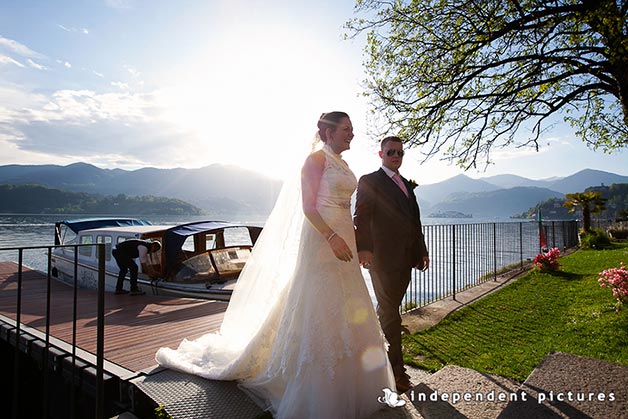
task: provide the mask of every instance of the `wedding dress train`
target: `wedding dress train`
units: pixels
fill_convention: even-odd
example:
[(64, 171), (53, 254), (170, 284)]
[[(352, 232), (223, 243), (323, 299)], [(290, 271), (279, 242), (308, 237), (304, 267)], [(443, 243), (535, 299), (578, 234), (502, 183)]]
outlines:
[[(285, 250), (294, 252), (294, 260), (269, 277), (270, 291), (259, 285), (265, 278), (256, 278), (254, 291), (243, 288), (251, 278), (239, 282), (228, 309), (220, 333), (212, 333), (193, 341), (184, 340), (177, 350), (161, 348), (155, 357), (161, 365), (213, 379), (226, 380), (239, 380), (241, 388), (276, 418), (365, 418), (382, 406), (378, 400), (384, 388), (394, 389), (394, 377), (387, 358), (385, 342), (357, 260), (357, 252), (350, 210), (350, 198), (357, 185), (356, 178), (341, 158), (324, 146), (326, 161), (317, 198), (317, 208), (325, 221), (351, 248), (355, 259), (345, 263), (336, 258), (325, 238), (304, 218), (300, 217), (292, 233), (300, 236), (291, 245), (299, 248)], [(252, 254), (268, 246), (285, 246), (285, 243), (262, 242), (261, 236)], [(264, 300), (247, 307), (241, 303), (260, 299)], [(257, 259), (254, 264), (281, 262)], [(232, 326), (241, 326), (241, 331), (233, 330)], [(270, 216), (267, 226), (273, 228)], [(291, 210), (302, 212), (300, 206)], [(266, 295), (251, 295), (252, 291)]]

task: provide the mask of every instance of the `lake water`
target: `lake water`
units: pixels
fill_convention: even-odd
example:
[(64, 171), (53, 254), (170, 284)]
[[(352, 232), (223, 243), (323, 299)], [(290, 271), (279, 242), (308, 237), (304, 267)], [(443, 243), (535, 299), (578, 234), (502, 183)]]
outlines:
[[(449, 287), (448, 278), (452, 276), (450, 255), (453, 241), (448, 228), (452, 224), (463, 225), (485, 223), (509, 223), (521, 220), (463, 218), (459, 219), (445, 218), (424, 218), (423, 222), (431, 260), (431, 268), (425, 273), (421, 273), (421, 285), (410, 286), (422, 294), (411, 297), (417, 301), (424, 301), (447, 291)], [(37, 246), (50, 246), (54, 244), (54, 223), (64, 219), (84, 218), (88, 216), (52, 215), (0, 214), (0, 248), (7, 248)], [(477, 247), (477, 239), (468, 241), (460, 234), (455, 240), (460, 255), (468, 254), (486, 261), (491, 257), (482, 255), (488, 246), (488, 242)], [(23, 263), (27, 266), (43, 272), (47, 272), (47, 249), (23, 251)], [(172, 225), (205, 220), (207, 216), (186, 217), (178, 216), (161, 216), (159, 217), (148, 217), (153, 224), (163, 224)], [(469, 270), (459, 263), (457, 270), (462, 270), (459, 275), (466, 277), (470, 281), (484, 274), (487, 269), (474, 262)], [(18, 261), (18, 250), (0, 251), (0, 261)], [(255, 219), (228, 220), (230, 221), (263, 225), (266, 219), (260, 217)], [(368, 271), (362, 270), (369, 291), (374, 301), (375, 299)], [(517, 233), (508, 233), (503, 235), (510, 241), (518, 241), (515, 237)], [(510, 260), (500, 261), (498, 267), (510, 264)], [(531, 237), (532, 242), (538, 243), (538, 239)], [(415, 282), (419, 275), (415, 271)], [(409, 289), (411, 295), (417, 292)], [(488, 236), (485, 232), (479, 236)], [(466, 230), (461, 226), (459, 230)]]
[[(89, 217), (84, 215), (39, 215), (17, 214), (0, 214), (0, 248), (32, 246), (46, 246), (54, 244), (54, 223), (64, 219), (81, 218)], [(507, 219), (483, 219), (463, 218), (459, 219), (443, 218), (424, 218), (423, 223), (427, 225), (476, 223), (487, 222), (496, 222), (515, 221)], [(155, 216), (148, 219), (154, 224), (170, 224), (174, 225), (183, 223), (206, 220), (208, 216)], [(46, 270), (45, 250), (25, 251), (24, 256), (26, 265), (39, 270)], [(17, 252), (5, 252), (0, 252), (0, 261), (9, 260), (17, 260)], [(266, 220), (262, 218), (254, 219), (228, 220), (232, 221), (262, 225)]]

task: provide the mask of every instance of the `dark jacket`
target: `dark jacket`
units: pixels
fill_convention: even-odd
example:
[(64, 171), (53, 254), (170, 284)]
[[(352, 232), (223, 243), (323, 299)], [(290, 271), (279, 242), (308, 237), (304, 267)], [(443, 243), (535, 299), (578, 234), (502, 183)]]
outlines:
[(408, 198), (388, 175), (382, 169), (361, 177), (358, 184), (354, 222), (356, 229), (356, 239), (358, 251), (373, 251), (373, 269), (388, 270), (417, 266), (421, 267), (423, 257), (428, 255), (420, 219), (420, 212), (416, 197), (407, 180), (401, 177), (409, 193)]
[(145, 246), (150, 254), (151, 246), (151, 242), (143, 240), (135, 239), (131, 239), (118, 243), (116, 246), (116, 256), (125, 256), (134, 259), (139, 257), (138, 246)]

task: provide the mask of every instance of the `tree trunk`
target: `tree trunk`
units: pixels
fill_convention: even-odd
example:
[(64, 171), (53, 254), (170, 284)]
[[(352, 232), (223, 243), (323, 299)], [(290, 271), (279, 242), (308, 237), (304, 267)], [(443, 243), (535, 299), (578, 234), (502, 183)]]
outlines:
[(587, 233), (591, 230), (591, 214), (590, 210), (589, 205), (588, 203), (583, 203), (582, 215), (583, 217), (583, 230), (586, 234)]

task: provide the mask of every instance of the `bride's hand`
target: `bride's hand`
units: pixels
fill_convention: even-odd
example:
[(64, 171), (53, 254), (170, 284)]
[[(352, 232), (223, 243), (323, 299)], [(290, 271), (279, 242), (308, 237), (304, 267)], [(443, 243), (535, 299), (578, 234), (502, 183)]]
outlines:
[(337, 235), (335, 235), (328, 241), (336, 257), (340, 260), (348, 262), (353, 259), (353, 255), (351, 250), (346, 243), (343, 238)]

